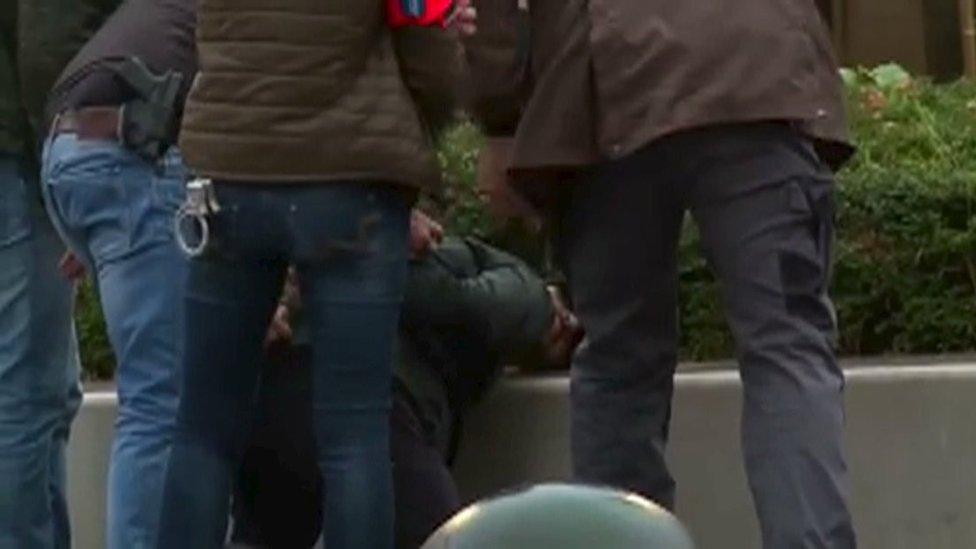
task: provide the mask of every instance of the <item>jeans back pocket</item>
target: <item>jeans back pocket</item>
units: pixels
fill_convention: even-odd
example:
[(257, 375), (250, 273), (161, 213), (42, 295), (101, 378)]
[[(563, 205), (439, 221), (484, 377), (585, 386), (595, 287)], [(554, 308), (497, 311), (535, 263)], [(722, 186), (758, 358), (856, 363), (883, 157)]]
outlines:
[(127, 190), (128, 164), (127, 152), (118, 145), (89, 146), (79, 140), (73, 146), (52, 150), (49, 160), (52, 164), (46, 183), (52, 202), (52, 210), (74, 246), (80, 247), (99, 264), (116, 260), (128, 253), (132, 247), (132, 214), (130, 206), (131, 196)]

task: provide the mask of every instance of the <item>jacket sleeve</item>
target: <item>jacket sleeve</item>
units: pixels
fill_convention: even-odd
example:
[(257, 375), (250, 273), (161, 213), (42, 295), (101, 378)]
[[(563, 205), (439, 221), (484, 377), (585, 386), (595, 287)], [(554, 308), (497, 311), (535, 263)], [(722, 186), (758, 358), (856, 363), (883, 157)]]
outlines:
[(124, 0), (19, 0), (19, 69), (24, 101), (34, 129), (46, 134), (43, 124), (50, 91), (66, 66)]
[(26, 134), (26, 123), (24, 119), (20, 90), (17, 74), (17, 57), (16, 53), (18, 4), (11, 0), (0, 0), (0, 152), (17, 154), (23, 151), (28, 140)]
[(5, 54), (10, 55), (14, 50), (17, 38), (17, 22), (19, 5), (16, 0), (0, 0), (0, 42), (2, 42), (2, 47), (6, 50)]
[(468, 77), (464, 93), (466, 102), (473, 115), (482, 125), (489, 136), (513, 136), (520, 118), (525, 100), (530, 90), (529, 68), (530, 52), (530, 35), (528, 13), (524, 0), (474, 0), (478, 13), (478, 31), (464, 40)]
[[(0, 84), (3, 88), (0, 92), (4, 94), (4, 100), (7, 94), (12, 94), (16, 89), (16, 76), (18, 29), (18, 3), (14, 0), (0, 0), (0, 80)], [(9, 103), (14, 104), (11, 97)]]
[(473, 239), (464, 241), (470, 247), (477, 265), (477, 274), (470, 276), (458, 276), (449, 265), (440, 264), (436, 253), (414, 268), (408, 282), (403, 312), (403, 321), (408, 325), (415, 323), (431, 330), (441, 328), (464, 329), (468, 336), (477, 338), (484, 343), (484, 347), (500, 355), (505, 355), (539, 343), (544, 337), (550, 325), (553, 313), (544, 282), (525, 263), (511, 255)]
[(463, 66), (461, 47), (456, 31), (435, 27), (406, 26), (393, 31), (393, 40), (403, 79), (413, 98), (432, 138), (436, 137), (454, 121), (460, 106), (458, 88)]

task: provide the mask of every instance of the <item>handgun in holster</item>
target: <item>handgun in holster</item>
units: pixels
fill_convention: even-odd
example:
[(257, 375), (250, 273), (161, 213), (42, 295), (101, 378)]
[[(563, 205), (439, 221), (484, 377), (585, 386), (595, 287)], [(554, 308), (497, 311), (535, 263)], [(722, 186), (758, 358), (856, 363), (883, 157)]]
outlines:
[(169, 70), (160, 75), (153, 73), (142, 60), (136, 57), (131, 57), (112, 67), (115, 74), (136, 93), (137, 97), (123, 104), (121, 136), (124, 144), (131, 150), (146, 159), (155, 162), (164, 156), (166, 152), (176, 141), (179, 98), (184, 79), (183, 74), (177, 71)]

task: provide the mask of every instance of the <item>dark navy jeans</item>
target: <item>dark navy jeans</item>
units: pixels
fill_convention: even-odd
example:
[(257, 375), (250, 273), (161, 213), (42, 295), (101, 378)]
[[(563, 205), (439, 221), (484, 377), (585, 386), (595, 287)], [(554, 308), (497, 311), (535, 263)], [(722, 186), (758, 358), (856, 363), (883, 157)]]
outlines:
[[(269, 356), (258, 397), (258, 411), (240, 472), (236, 478), (233, 506), (233, 547), (306, 548), (314, 546), (321, 533), (329, 528), (322, 516), (323, 489), (315, 458), (311, 405), (312, 400), (310, 350), (301, 344)], [(390, 446), (395, 496), (395, 546), (399, 549), (418, 549), (433, 532), (461, 508), (456, 486), (444, 457), (428, 436), (411, 403), (414, 398), (395, 382), (390, 423)]]
[(164, 494), (159, 547), (166, 549), (219, 548), (225, 540), (232, 479), (242, 457), (262, 364), (262, 342), (280, 294), (288, 264), (297, 266), (313, 348), (313, 411), (317, 461), (326, 486), (323, 508), (330, 524), (325, 541), (329, 549), (389, 549), (393, 544), (393, 495), (389, 447), (389, 426), (392, 350), (406, 274), (409, 207), (402, 193), (394, 188), (356, 183), (293, 186), (217, 184), (217, 197), (224, 209), (214, 218), (211, 253), (191, 263), (186, 302), (184, 381), (175, 439)]

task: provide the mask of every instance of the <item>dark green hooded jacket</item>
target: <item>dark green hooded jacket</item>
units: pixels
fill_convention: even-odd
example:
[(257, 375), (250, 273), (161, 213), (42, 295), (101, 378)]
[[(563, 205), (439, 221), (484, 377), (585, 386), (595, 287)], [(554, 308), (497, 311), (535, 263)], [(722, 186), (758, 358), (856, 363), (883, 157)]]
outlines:
[[(491, 387), (501, 374), (508, 358), (529, 354), (538, 349), (551, 325), (554, 312), (543, 280), (522, 260), (475, 239), (449, 237), (424, 259), (412, 261), (405, 292), (394, 366), (396, 398), (404, 400), (419, 421), (424, 437), (450, 461), (456, 449), (463, 413)], [(292, 344), (297, 348), (310, 346), (310, 334), (300, 314), (292, 319), (295, 335)]]
[(508, 358), (541, 344), (552, 322), (553, 309), (543, 280), (523, 261), (474, 239), (449, 238), (426, 258), (411, 265), (402, 313), (396, 370), (397, 393), (411, 405), (431, 443), (450, 460), (460, 433), (460, 422), (463, 412), (486, 392), (498, 378)]

